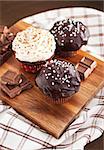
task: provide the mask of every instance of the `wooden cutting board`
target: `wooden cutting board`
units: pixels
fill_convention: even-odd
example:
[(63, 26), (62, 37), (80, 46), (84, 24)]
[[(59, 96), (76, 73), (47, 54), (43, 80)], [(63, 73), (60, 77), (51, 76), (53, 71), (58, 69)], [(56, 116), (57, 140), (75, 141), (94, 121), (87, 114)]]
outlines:
[[(67, 60), (74, 63), (75, 64), (80, 61), (80, 59), (84, 56), (88, 56), (88, 57), (93, 59), (93, 60), (97, 61), (97, 66), (93, 72), (86, 80), (81, 83), (81, 86), (79, 92), (77, 93), (66, 103), (58, 105), (48, 103), (46, 100), (46, 96), (40, 91), (38, 87), (35, 86), (34, 81), (34, 76), (33, 74), (24, 72), (20, 67), (19, 64), (13, 56), (4, 64), (0, 67), (0, 76), (9, 69), (15, 71), (24, 73), (27, 77), (29, 79), (30, 79), (34, 86), (32, 89), (25, 91), (18, 96), (13, 99), (11, 99), (4, 93), (0, 90), (0, 99), (1, 99), (5, 102), (11, 106), (16, 110), (34, 123), (38, 125), (43, 129), (54, 136), (54, 137), (59, 138), (68, 126), (75, 118), (85, 105), (85, 104), (89, 102), (104, 84), (104, 62), (101, 61), (85, 52), (81, 50), (80, 50), (76, 56), (72, 58), (68, 58), (65, 60)], [(26, 29), (29, 25), (21, 21), (18, 22), (18, 23), (11, 27), (11, 30), (16, 33), (17, 32), (21, 30)]]

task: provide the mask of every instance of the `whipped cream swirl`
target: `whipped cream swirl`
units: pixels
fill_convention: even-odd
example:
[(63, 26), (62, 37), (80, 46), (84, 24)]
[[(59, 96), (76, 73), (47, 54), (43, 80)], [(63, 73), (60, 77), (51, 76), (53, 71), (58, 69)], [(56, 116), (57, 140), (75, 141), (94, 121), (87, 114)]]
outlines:
[(14, 52), (15, 50), (16, 59), (17, 57), (20, 61), (31, 62), (44, 61), (52, 57), (53, 56), (55, 51), (56, 45), (54, 38), (54, 36), (47, 30), (39, 28), (36, 28), (32, 26), (30, 27), (25, 30), (21, 32), (18, 32), (14, 40), (13, 39), (12, 48)]

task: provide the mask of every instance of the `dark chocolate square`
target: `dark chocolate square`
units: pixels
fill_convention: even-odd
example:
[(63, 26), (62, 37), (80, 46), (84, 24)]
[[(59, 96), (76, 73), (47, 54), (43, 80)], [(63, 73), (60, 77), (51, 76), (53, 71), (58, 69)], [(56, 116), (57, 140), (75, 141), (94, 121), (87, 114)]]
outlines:
[[(1, 77), (1, 81), (0, 86), (1, 90), (5, 92), (10, 98), (13, 98), (21, 93), (22, 91), (32, 88), (32, 85), (30, 81), (22, 74), (18, 74), (15, 72), (13, 72), (9, 70)], [(17, 83), (18, 80), (18, 85)], [(4, 81), (6, 82), (3, 82)]]
[(91, 68), (90, 68), (82, 63), (78, 63), (76, 66), (76, 68), (79, 73), (81, 80), (83, 80), (87, 78), (90, 74), (91, 72)]
[(1, 90), (5, 92), (10, 98), (13, 98), (21, 93), (22, 90), (21, 89), (19, 86), (8, 85), (4, 84), (1, 83), (0, 86)]
[(0, 66), (8, 60), (8, 58), (12, 56), (12, 50), (8, 50), (6, 51), (2, 54), (0, 54)]
[(96, 66), (97, 64), (95, 63), (97, 62), (87, 57), (83, 57), (80, 62), (91, 68), (92, 71)]
[(23, 92), (23, 90), (25, 90), (30, 89), (32, 86), (31, 82), (28, 80), (27, 79), (22, 73), (21, 76), (22, 81), (19, 85)]
[(10, 70), (9, 70), (2, 75), (4, 76), (1, 76), (1, 82), (4, 84), (8, 84), (12, 85), (19, 84), (22, 82), (21, 75), (16, 73), (17, 72), (14, 72)]

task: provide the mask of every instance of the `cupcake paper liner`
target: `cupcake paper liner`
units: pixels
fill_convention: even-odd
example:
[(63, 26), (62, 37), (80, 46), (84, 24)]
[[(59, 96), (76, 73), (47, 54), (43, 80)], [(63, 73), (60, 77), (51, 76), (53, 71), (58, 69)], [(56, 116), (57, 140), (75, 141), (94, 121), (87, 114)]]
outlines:
[(53, 55), (52, 57), (45, 61), (35, 62), (33, 63), (21, 61), (18, 59), (17, 59), (20, 63), (21, 64), (21, 68), (23, 68), (26, 72), (35, 73), (39, 71), (43, 66), (44, 64), (45, 66), (46, 62), (52, 60), (52, 58), (55, 56)]
[(39, 65), (34, 64), (34, 66), (32, 63), (32, 66), (30, 62), (30, 64), (22, 63), (21, 62), (21, 67), (27, 72), (36, 73), (37, 72), (42, 68), (43, 64), (37, 64)]

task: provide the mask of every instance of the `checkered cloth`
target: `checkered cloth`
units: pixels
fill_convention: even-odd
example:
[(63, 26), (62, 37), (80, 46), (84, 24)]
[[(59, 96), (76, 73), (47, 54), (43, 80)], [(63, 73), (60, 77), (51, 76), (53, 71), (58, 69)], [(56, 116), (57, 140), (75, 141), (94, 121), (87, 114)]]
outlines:
[[(36, 124), (34, 124), (22, 116), (20, 115), (13, 109), (9, 106), (0, 101), (0, 146), (1, 150), (52, 150), (56, 149), (63, 150), (83, 150), (85, 145), (101, 136), (104, 130), (104, 88), (102, 88), (99, 92), (89, 103), (80, 113), (74, 122), (71, 124), (60, 138), (61, 139), (56, 139), (43, 130), (39, 128)], [(90, 38), (88, 44), (85, 48), (88, 51), (94, 54), (98, 57), (98, 56), (102, 56), (99, 58), (104, 58), (104, 13), (93, 9), (87, 8), (63, 8), (65, 9), (54, 10), (39, 14), (30, 17), (23, 20), (29, 23), (36, 24), (48, 29), (53, 25), (54, 21), (61, 19), (70, 17), (81, 21), (88, 26), (88, 27), (90, 31)]]

